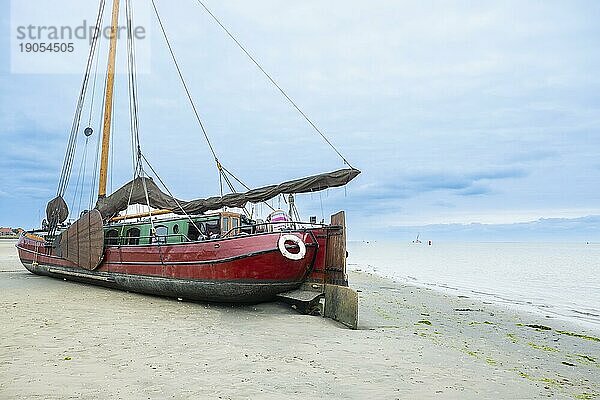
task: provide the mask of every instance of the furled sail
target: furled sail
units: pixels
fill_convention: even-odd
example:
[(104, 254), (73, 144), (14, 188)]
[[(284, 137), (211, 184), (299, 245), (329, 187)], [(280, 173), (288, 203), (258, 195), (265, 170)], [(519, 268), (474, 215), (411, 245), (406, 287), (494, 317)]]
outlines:
[(278, 184), (250, 190), (244, 193), (236, 193), (189, 201), (175, 199), (161, 190), (152, 179), (139, 177), (125, 185), (108, 197), (99, 199), (96, 206), (104, 218), (109, 218), (115, 216), (121, 211), (127, 209), (128, 205), (138, 204), (147, 205), (146, 191), (151, 207), (171, 210), (177, 214), (200, 214), (212, 210), (216, 210), (226, 207), (242, 207), (249, 203), (257, 203), (267, 201), (281, 194), (291, 194), (315, 192), (330, 188), (344, 186), (360, 174), (358, 169), (349, 168), (298, 179)]
[(53, 227), (67, 220), (69, 213), (68, 207), (65, 201), (62, 196), (58, 196), (47, 204), (46, 211), (46, 218), (48, 223)]

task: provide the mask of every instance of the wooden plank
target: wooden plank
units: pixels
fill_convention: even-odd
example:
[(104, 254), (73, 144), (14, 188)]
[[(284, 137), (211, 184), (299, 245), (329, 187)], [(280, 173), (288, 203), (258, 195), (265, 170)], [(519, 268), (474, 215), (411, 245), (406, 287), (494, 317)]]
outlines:
[[(326, 283), (335, 285), (348, 286), (348, 279), (346, 271), (346, 257), (347, 253), (346, 244), (346, 235), (345, 212), (341, 211), (331, 216), (331, 227), (328, 231), (327, 247), (326, 254)], [(340, 229), (332, 229), (337, 226)]]
[(358, 329), (358, 293), (349, 287), (334, 285), (325, 285), (325, 299), (324, 316), (340, 322), (352, 329)]
[(113, 277), (107, 276), (94, 275), (90, 273), (81, 273), (68, 271), (61, 269), (51, 268), (47, 271), (54, 274), (57, 274), (74, 277), (83, 278), (100, 281), (109, 282), (114, 282), (115, 280)]
[(87, 270), (93, 270), (97, 268), (103, 259), (104, 253), (104, 240), (103, 223), (101, 215), (98, 210), (93, 210), (85, 214), (65, 231), (61, 235), (60, 244), (60, 254), (68, 260)]

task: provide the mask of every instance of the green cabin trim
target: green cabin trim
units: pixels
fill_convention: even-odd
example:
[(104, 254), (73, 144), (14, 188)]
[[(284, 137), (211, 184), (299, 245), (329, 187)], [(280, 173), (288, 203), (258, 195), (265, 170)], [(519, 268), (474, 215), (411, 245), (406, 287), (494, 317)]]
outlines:
[[(117, 246), (159, 244), (173, 244), (206, 240), (210, 238), (232, 236), (231, 230), (239, 229), (238, 234), (243, 230), (243, 225), (252, 225), (254, 221), (249, 221), (240, 214), (228, 212), (223, 212), (218, 214), (187, 217), (179, 217), (164, 219), (149, 220), (112, 223), (104, 226), (105, 244), (109, 246)], [(151, 231), (154, 224), (155, 232)]]

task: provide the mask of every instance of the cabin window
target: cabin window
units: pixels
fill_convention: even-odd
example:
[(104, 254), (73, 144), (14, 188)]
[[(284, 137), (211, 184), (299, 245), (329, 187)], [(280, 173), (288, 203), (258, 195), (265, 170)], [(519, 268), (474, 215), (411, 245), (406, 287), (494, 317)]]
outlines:
[(220, 235), (221, 231), (220, 226), (218, 218), (217, 220), (213, 220), (207, 221), (205, 225), (206, 227), (206, 235), (210, 238), (212, 238)]
[(119, 234), (117, 230), (116, 229), (112, 229), (108, 231), (107, 231), (105, 235), (106, 246), (107, 245), (118, 245), (118, 240)]
[(126, 234), (127, 238), (126, 243), (128, 245), (139, 245), (140, 233), (140, 229), (136, 228), (132, 228), (128, 229)]
[(254, 231), (254, 227), (251, 225), (254, 225), (254, 221), (241, 221), (240, 234), (252, 234)]
[(177, 224), (176, 223), (173, 227), (173, 232), (174, 234), (178, 234), (179, 232), (179, 225)]
[(235, 235), (240, 233), (238, 229), (236, 229), (239, 225), (239, 219), (237, 218), (233, 218), (231, 219), (233, 232), (231, 232)]
[(230, 229), (229, 224), (229, 217), (223, 217), (222, 222), (222, 230), (223, 234), (226, 234), (229, 230)]
[(167, 243), (168, 229), (166, 226), (157, 226), (155, 230), (155, 238), (153, 238), (153, 242), (161, 244), (165, 244)]
[(189, 240), (194, 241), (196, 241), (200, 239), (201, 233), (198, 229), (202, 229), (202, 225), (200, 222), (196, 221), (195, 223), (191, 223), (191, 221), (188, 225), (188, 232), (187, 236)]

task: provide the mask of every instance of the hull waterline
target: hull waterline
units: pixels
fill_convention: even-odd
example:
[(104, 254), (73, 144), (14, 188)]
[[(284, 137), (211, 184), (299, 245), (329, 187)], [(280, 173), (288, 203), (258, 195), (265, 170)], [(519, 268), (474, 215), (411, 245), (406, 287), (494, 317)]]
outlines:
[(202, 301), (244, 303), (270, 301), (278, 294), (298, 288), (314, 270), (318, 257), (319, 244), (314, 235), (303, 233), (296, 234), (307, 242), (307, 251), (303, 260), (289, 260), (282, 255), (276, 244), (280, 234), (270, 234), (213, 241), (170, 245), (124, 246), (110, 246), (106, 248), (104, 259), (98, 269), (91, 271), (85, 270), (53, 253), (53, 249), (34, 239), (22, 235), (17, 246), (21, 261), (25, 268), (34, 274), (140, 293)]
[(232, 303), (254, 303), (272, 300), (277, 294), (296, 289), (301, 285), (303, 281), (295, 282), (267, 282), (263, 281), (253, 282), (219, 281), (207, 281), (150, 276), (101, 272), (91, 272), (65, 267), (43, 265), (23, 262), (24, 268), (37, 275), (50, 277), (126, 291), (167, 297), (182, 298), (187, 300)]

